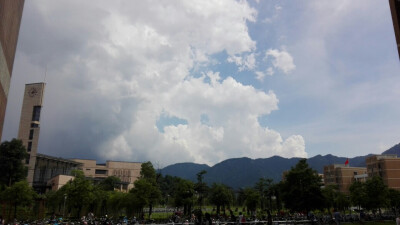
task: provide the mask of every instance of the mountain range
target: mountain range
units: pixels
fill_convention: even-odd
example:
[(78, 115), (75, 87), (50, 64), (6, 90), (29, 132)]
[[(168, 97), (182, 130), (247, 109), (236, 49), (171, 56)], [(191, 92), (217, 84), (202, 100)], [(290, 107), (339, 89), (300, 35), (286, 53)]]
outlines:
[[(160, 170), (160, 174), (174, 176), (197, 182), (197, 178), (196, 174), (203, 170), (207, 172), (204, 176), (204, 180), (207, 184), (218, 183), (222, 183), (236, 190), (240, 188), (249, 187), (253, 186), (261, 178), (272, 178), (274, 183), (281, 181), (282, 174), (283, 172), (291, 169), (302, 158), (285, 158), (278, 156), (272, 156), (274, 157), (259, 159), (251, 159), (246, 157), (240, 158), (234, 158), (225, 160), (211, 167), (205, 164), (187, 163), (179, 163), (168, 166)], [(308, 165), (319, 173), (323, 173), (323, 168), (325, 165), (336, 164), (344, 164), (348, 158), (350, 167), (366, 167), (365, 159), (373, 154), (371, 154), (350, 158), (334, 156), (334, 155), (329, 154), (327, 155), (317, 155), (307, 159)], [(400, 143), (383, 152), (382, 154), (395, 154), (400, 156)]]

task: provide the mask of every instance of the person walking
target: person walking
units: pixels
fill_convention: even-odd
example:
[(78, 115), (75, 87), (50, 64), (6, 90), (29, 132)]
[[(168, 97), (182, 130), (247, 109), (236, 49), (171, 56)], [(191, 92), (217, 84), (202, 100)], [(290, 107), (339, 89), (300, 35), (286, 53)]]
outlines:
[(334, 218), (337, 225), (340, 225), (341, 216), (339, 211), (335, 209), (334, 210)]
[(212, 221), (211, 216), (209, 213), (205, 213), (205, 225), (212, 225)]
[(242, 212), (239, 212), (238, 220), (238, 224), (242, 224), (243, 219), (244, 221), (244, 217), (242, 213)]

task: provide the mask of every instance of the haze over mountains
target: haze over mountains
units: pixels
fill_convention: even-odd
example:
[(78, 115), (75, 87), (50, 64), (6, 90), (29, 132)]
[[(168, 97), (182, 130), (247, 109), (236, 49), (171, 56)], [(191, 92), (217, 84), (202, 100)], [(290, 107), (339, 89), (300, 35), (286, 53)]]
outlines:
[[(301, 158), (285, 158), (278, 156), (273, 156), (273, 157), (262, 159), (251, 159), (246, 157), (240, 158), (234, 158), (225, 160), (211, 167), (205, 164), (187, 163), (179, 163), (168, 166), (159, 171), (164, 175), (176, 176), (196, 182), (196, 174), (203, 170), (208, 172), (204, 175), (204, 179), (208, 184), (217, 183), (223, 183), (235, 189), (252, 186), (261, 178), (272, 178), (274, 183), (281, 181), (282, 173), (295, 165)], [(324, 156), (319, 155), (309, 158), (307, 161), (311, 168), (315, 169), (319, 173), (323, 173), (323, 166), (331, 164), (344, 164), (347, 159), (346, 157), (340, 157), (329, 154)], [(366, 167), (365, 158), (373, 154), (368, 154), (368, 155), (349, 158), (349, 165), (353, 167)], [(395, 154), (400, 156), (400, 144), (398, 144), (383, 152), (382, 154)]]

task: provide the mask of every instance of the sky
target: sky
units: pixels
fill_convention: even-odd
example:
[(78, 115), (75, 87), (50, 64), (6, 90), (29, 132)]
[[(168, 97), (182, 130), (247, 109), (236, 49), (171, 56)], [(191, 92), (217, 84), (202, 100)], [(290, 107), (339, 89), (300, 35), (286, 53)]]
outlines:
[(291, 1), (287, 0), (244, 1), (226, 0), (213, 1), (193, 0), (106, 1), (54, 0), (25, 1), (3, 133), (3, 141), (17, 137), (24, 87), (26, 83), (46, 82), (38, 152), (58, 157), (94, 159), (100, 162), (115, 160), (141, 162), (150, 161), (159, 168), (179, 162), (205, 163), (211, 166), (226, 159), (239, 157), (266, 158), (276, 155), (289, 158), (331, 154), (347, 158), (372, 153), (378, 154), (400, 142), (400, 66), (388, 1), (377, 0), (338, 0), (334, 1), (304, 0)]

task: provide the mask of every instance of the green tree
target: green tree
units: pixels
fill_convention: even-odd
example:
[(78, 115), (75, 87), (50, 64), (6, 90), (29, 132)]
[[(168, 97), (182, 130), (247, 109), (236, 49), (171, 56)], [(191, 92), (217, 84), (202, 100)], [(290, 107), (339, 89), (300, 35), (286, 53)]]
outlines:
[(159, 202), (164, 205), (169, 205), (170, 197), (172, 197), (175, 195), (175, 191), (177, 184), (178, 183), (183, 179), (178, 177), (167, 175), (164, 177), (161, 176), (159, 180), (159, 185), (162, 195), (163, 199)]
[(13, 210), (9, 209), (8, 219), (11, 219), (11, 211), (15, 212), (14, 213), (14, 218), (18, 217), (17, 216), (17, 207), (20, 206), (28, 206), (32, 204), (35, 197), (36, 197), (36, 193), (34, 191), (29, 185), (27, 181), (21, 181), (14, 183), (11, 187), (7, 187), (3, 192), (1, 197), (3, 201), (7, 202), (9, 206), (13, 206)]
[(246, 197), (245, 194), (244, 190), (243, 188), (239, 188), (239, 189), (236, 193), (236, 202), (235, 202), (237, 206), (243, 206), (245, 202)]
[(283, 200), (287, 208), (298, 212), (302, 211), (306, 211), (307, 213), (311, 210), (318, 209), (322, 208), (324, 204), (324, 199), (320, 188), (322, 184), (321, 179), (316, 171), (310, 168), (307, 163), (306, 159), (302, 159), (288, 172), (286, 176), (286, 180), (282, 182), (282, 186)]
[(147, 179), (152, 181), (156, 181), (156, 172), (151, 162), (147, 161), (149, 162), (143, 163), (142, 162), (141, 169), (140, 173), (141, 177), (142, 178)]
[(356, 181), (351, 184), (349, 188), (350, 196), (350, 200), (352, 204), (358, 207), (358, 209), (361, 209), (361, 207), (365, 207), (366, 205), (366, 190), (365, 183), (362, 183), (358, 181)]
[(110, 176), (103, 180), (98, 184), (99, 188), (105, 191), (114, 191), (115, 188), (118, 188), (121, 183), (121, 179), (115, 176)]
[(7, 141), (3, 142), (0, 146), (0, 184), (3, 185), (10, 186), (14, 183), (26, 179), (27, 173), (27, 168), (23, 162), (27, 159), (28, 155), (24, 146), (23, 145), (21, 140), (13, 139), (11, 141)]
[(377, 209), (379, 210), (379, 214), (381, 214), (381, 208), (386, 205), (387, 198), (388, 194), (388, 189), (386, 185), (384, 183), (381, 177), (375, 176), (366, 181), (365, 185), (366, 195), (366, 207), (367, 209), (375, 211)]
[(349, 196), (343, 193), (339, 192), (338, 192), (336, 196), (335, 203), (336, 206), (338, 210), (340, 210), (344, 211), (348, 208), (350, 207), (350, 201)]
[(60, 203), (59, 201), (58, 194), (56, 191), (50, 191), (45, 194), (46, 202), (46, 206), (48, 210), (51, 214), (55, 214), (56, 210)]
[(96, 215), (104, 215), (108, 214), (108, 200), (110, 199), (110, 195), (116, 191), (112, 190), (114, 191), (108, 191), (104, 190), (98, 186), (93, 186), (92, 192), (93, 194), (93, 198), (90, 204), (89, 205), (89, 211), (94, 213)]
[(339, 210), (343, 210), (347, 209), (350, 205), (350, 201), (349, 196), (345, 194), (340, 192), (339, 189), (338, 185), (327, 185), (322, 191), (324, 198), (325, 202), (325, 206), (329, 211), (332, 207)]
[(272, 186), (270, 188), (272, 194), (271, 199), (273, 196), (275, 197), (276, 209), (279, 210), (282, 208), (282, 204), (281, 189), (281, 183), (276, 183), (278, 184), (272, 184)]
[(153, 207), (161, 197), (161, 192), (157, 183), (157, 177), (156, 172), (151, 162), (142, 163), (140, 175), (141, 173), (141, 177), (134, 183), (135, 187), (129, 191), (134, 195), (130, 197), (135, 203), (135, 207), (141, 207), (142, 210), (146, 204), (149, 208), (149, 218), (151, 218), (152, 211)]
[(182, 207), (183, 205), (185, 215), (189, 215), (191, 211), (194, 199), (194, 195), (195, 191), (194, 190), (194, 186), (193, 182), (179, 178), (174, 184), (174, 192), (173, 190), (174, 203), (175, 207)]
[(268, 206), (271, 210), (272, 206), (272, 196), (274, 195), (274, 191), (272, 188), (272, 179), (260, 178), (258, 182), (256, 183), (254, 188), (259, 192), (260, 196), (260, 205), (262, 210), (264, 210), (266, 207), (268, 202)]
[(397, 218), (397, 215), (398, 210), (400, 207), (400, 191), (393, 189), (390, 188), (388, 191), (388, 207), (390, 207)]
[(216, 205), (217, 209), (217, 213), (219, 216), (220, 212), (220, 207), (222, 206), (224, 210), (223, 211), (225, 216), (225, 207), (230, 205), (232, 203), (233, 199), (233, 194), (230, 188), (223, 184), (218, 184), (214, 183), (210, 189), (209, 199), (212, 204)]
[(203, 205), (203, 201), (206, 196), (207, 196), (207, 191), (208, 193), (209, 188), (205, 182), (203, 181), (204, 179), (204, 175), (208, 172), (204, 170), (203, 170), (196, 174), (197, 176), (197, 182), (195, 185), (195, 191), (197, 192), (198, 196), (198, 202), (200, 209), (201, 209)]
[(128, 194), (116, 191), (112, 191), (114, 192), (110, 192), (109, 198), (107, 202), (108, 208), (110, 209), (110, 213), (115, 217), (118, 218), (121, 214), (122, 210), (126, 207), (125, 197), (126, 199)]
[(244, 196), (245, 200), (244, 202), (246, 207), (250, 212), (254, 213), (259, 205), (259, 201), (260, 195), (258, 191), (252, 188), (246, 188), (242, 191), (244, 192)]
[(84, 177), (83, 171), (75, 170), (71, 172), (75, 177), (73, 180), (69, 182), (60, 189), (60, 193), (65, 193), (67, 197), (67, 206), (73, 213), (76, 217), (80, 217), (83, 209), (91, 204), (94, 199), (93, 190), (93, 186), (91, 182)]

